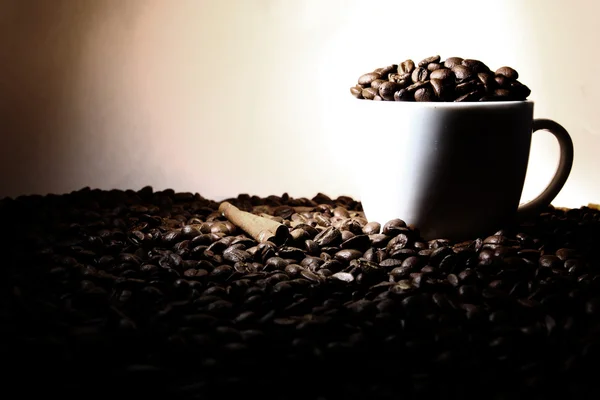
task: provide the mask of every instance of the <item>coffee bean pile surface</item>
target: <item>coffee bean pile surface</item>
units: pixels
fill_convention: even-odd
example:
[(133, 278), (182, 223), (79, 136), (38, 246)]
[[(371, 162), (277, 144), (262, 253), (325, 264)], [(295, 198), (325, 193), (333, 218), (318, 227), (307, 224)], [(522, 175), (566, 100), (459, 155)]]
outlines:
[(197, 194), (145, 188), (138, 191), (104, 191), (84, 189), (65, 195), (27, 196), (0, 202), (1, 239), (0, 314), (2, 390), (25, 398), (33, 394), (60, 398), (263, 399), (496, 399), (597, 398), (600, 359), (600, 212), (588, 207), (568, 210), (549, 208), (541, 215), (487, 236), (455, 244), (442, 238), (425, 242), (401, 220), (365, 223), (360, 203), (346, 196), (332, 199), (321, 193), (311, 199), (280, 196), (259, 197), (246, 195), (227, 200), (241, 209), (276, 219), (289, 227), (292, 237), (285, 243), (257, 243), (217, 213), (218, 204)]
[(424, 59), (417, 63), (410, 59), (398, 64), (394, 64), (376, 69), (360, 76), (356, 85), (350, 88), (351, 95), (359, 99), (382, 101), (453, 102), (463, 102), (514, 101), (526, 100), (532, 91), (526, 86), (517, 80), (519, 76), (516, 70), (505, 65), (494, 72), (485, 64), (479, 60), (451, 57), (442, 61), (440, 55), (435, 55)]

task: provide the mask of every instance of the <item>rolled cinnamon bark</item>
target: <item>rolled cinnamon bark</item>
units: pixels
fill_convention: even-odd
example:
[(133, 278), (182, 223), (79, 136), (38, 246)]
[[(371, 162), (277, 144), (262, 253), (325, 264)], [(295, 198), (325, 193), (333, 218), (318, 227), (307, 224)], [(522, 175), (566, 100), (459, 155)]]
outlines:
[(251, 213), (240, 210), (229, 202), (222, 202), (219, 207), (219, 211), (224, 216), (232, 223), (244, 231), (259, 242), (263, 242), (270, 241), (276, 244), (283, 244), (290, 236), (288, 228), (284, 225), (273, 220), (255, 215)]

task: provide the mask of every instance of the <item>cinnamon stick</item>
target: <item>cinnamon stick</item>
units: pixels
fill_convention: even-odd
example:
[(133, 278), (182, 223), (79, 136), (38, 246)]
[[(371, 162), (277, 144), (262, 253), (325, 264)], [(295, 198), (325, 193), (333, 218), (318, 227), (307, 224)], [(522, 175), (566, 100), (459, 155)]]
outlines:
[(282, 244), (289, 236), (289, 231), (286, 226), (270, 219), (255, 215), (251, 213), (240, 210), (229, 202), (222, 202), (219, 207), (219, 211), (224, 216), (232, 223), (244, 231), (259, 242), (263, 242), (270, 241), (276, 244)]

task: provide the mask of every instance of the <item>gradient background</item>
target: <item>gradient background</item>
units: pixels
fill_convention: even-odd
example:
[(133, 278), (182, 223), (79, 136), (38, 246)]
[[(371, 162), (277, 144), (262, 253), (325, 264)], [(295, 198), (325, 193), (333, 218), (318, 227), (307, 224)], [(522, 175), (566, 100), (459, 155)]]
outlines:
[[(600, 185), (595, 175), (600, 168), (600, 83), (599, 24), (600, 3), (590, 0), (403, 1), (279, 0), (0, 0), (0, 197), (27, 194), (65, 193), (82, 187), (136, 189), (146, 186), (196, 192), (216, 200), (242, 193), (262, 195), (288, 193), (293, 196), (312, 196), (320, 191), (333, 196), (343, 194), (358, 196), (342, 150), (361, 144), (345, 105), (351, 99), (349, 88), (363, 72), (411, 57), (416, 60), (435, 54), (482, 59), (493, 69), (503, 65), (513, 66), (533, 92), (531, 97), (536, 103), (536, 116), (556, 119), (571, 132), (577, 153), (571, 177), (553, 204), (570, 207), (600, 201)], [(522, 201), (534, 198), (548, 182), (557, 165), (558, 146), (549, 134), (536, 134)], [(329, 150), (336, 143), (342, 151)]]

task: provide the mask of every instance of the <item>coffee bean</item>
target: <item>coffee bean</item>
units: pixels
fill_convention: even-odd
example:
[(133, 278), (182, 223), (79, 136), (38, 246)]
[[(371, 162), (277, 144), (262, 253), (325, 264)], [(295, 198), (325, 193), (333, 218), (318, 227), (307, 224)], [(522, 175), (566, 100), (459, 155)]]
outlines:
[(414, 100), (414, 97), (412, 92), (410, 92), (406, 89), (401, 89), (394, 94), (394, 100), (397, 101), (410, 101)]
[(558, 257), (554, 255), (544, 255), (539, 258), (539, 265), (542, 267), (551, 268), (549, 269), (556, 268), (560, 268), (563, 264), (562, 260)]
[(510, 83), (510, 89), (514, 97), (519, 100), (524, 100), (531, 94), (531, 90), (525, 85), (517, 81)]
[(473, 92), (477, 90), (477, 82), (474, 80), (469, 80), (471, 81), (464, 82), (456, 85), (455, 89), (455, 93), (459, 96), (462, 96), (469, 93)]
[(458, 102), (471, 102), (478, 101), (480, 97), (481, 97), (477, 91), (473, 91), (457, 98), (453, 101)]
[(307, 254), (314, 255), (315, 255), (320, 251), (319, 246), (314, 240), (306, 240), (305, 242), (305, 246)]
[(364, 87), (370, 85), (372, 81), (382, 78), (380, 74), (375, 72), (371, 72), (363, 75), (358, 79), (358, 84)]
[(482, 84), (487, 88), (490, 90), (493, 89), (496, 83), (495, 79), (493, 74), (486, 72), (478, 72), (477, 77)]
[(446, 97), (446, 87), (441, 79), (433, 79), (433, 77), (430, 81), (431, 87), (432, 87), (434, 96), (438, 99), (442, 101), (444, 101)]
[(349, 263), (352, 260), (360, 258), (364, 254), (360, 251), (355, 249), (344, 249), (339, 251), (335, 254), (335, 258), (341, 262)]
[(380, 262), (379, 265), (384, 268), (389, 269), (403, 265), (402, 264), (403, 260), (393, 258), (389, 258)]
[(415, 99), (415, 101), (420, 102), (426, 102), (433, 101), (436, 97), (433, 92), (431, 88), (427, 87), (423, 88), (421, 88), (416, 90), (414, 95)]
[(386, 81), (382, 79), (377, 79), (373, 81), (372, 81), (370, 85), (373, 89), (379, 90), (381, 84), (385, 83)]
[(222, 265), (213, 269), (213, 270), (210, 274), (211, 277), (216, 280), (226, 280), (234, 271), (233, 267), (232, 267), (228, 265)]
[(431, 63), (439, 63), (440, 59), (441, 59), (439, 55), (435, 55), (435, 56), (428, 57), (420, 61), (418, 64), (419, 67), (423, 67), (426, 66)]
[(415, 65), (413, 61), (409, 59), (399, 64), (398, 69), (398, 73), (401, 74), (412, 73), (415, 68)]
[(390, 66), (383, 67), (379, 72), (380, 75), (382, 79), (388, 78), (387, 77), (388, 75), (394, 71), (396, 71), (398, 66), (396, 65), (388, 65)]
[(417, 67), (412, 73), (411, 78), (413, 83), (423, 82), (427, 80), (429, 75), (429, 71), (426, 69), (421, 67)]
[(393, 250), (396, 250), (403, 249), (409, 245), (410, 241), (410, 240), (409, 236), (405, 233), (400, 233), (390, 240), (386, 246), (387, 251), (389, 252)]
[(430, 77), (431, 80), (436, 79), (436, 80), (440, 80), (444, 82), (452, 80), (454, 80), (455, 76), (452, 70), (447, 68), (441, 68), (431, 72)]
[(341, 232), (342, 238), (342, 243), (354, 237), (356, 235), (350, 231), (346, 230), (342, 230)]
[(294, 260), (295, 261), (301, 261), (305, 256), (305, 255), (304, 251), (298, 248), (293, 247), (289, 246), (281, 246), (278, 251), (277, 253), (281, 258)]
[(494, 78), (498, 87), (503, 88), (509, 87), (510, 83), (510, 80), (503, 75), (496, 75), (495, 78)]
[(352, 274), (344, 272), (338, 272), (333, 274), (330, 278), (336, 280), (347, 283), (354, 281), (354, 277)]
[(396, 83), (392, 82), (383, 82), (379, 87), (379, 94), (384, 100), (388, 100), (390, 101), (394, 100), (394, 93), (401, 89), (400, 85)]
[(246, 251), (230, 247), (223, 251), (223, 256), (225, 260), (235, 263), (235, 262), (246, 261), (252, 258), (250, 254)]
[[(470, 68), (466, 66), (462, 65), (457, 65), (453, 67), (452, 66), (452, 71), (455, 75), (456, 79), (462, 81), (470, 79), (475, 75), (474, 71)], [(364, 92), (363, 95), (364, 97)]]
[(509, 90), (505, 89), (495, 89), (493, 94), (495, 98), (508, 99), (511, 97), (511, 93)]
[(320, 280), (319, 276), (312, 272), (308, 270), (302, 270), (300, 274), (302, 277), (307, 279), (310, 281), (316, 282), (320, 281)]
[(482, 62), (478, 60), (468, 59), (464, 59), (461, 64), (465, 66), (475, 73), (476, 74), (482, 72), (488, 72), (490, 71), (488, 67)]
[(415, 271), (422, 266), (423, 266), (423, 261), (420, 257), (414, 256), (412, 256), (407, 258), (401, 263), (402, 267), (409, 269), (412, 271)]
[(317, 245), (322, 247), (329, 246), (338, 246), (341, 242), (341, 234), (339, 230), (333, 227), (329, 227), (321, 232), (316, 236), (314, 240)]
[(445, 60), (444, 65), (447, 68), (451, 69), (456, 66), (458, 65), (462, 65), (463, 58), (457, 57), (450, 57)]
[(405, 87), (409, 84), (411, 83), (410, 74), (390, 74), (388, 78), (389, 83), (390, 82), (395, 83), (401, 88)]
[(377, 95), (378, 97), (378, 90), (374, 89), (375, 88), (367, 87), (369, 88), (364, 88), (362, 91), (362, 96), (364, 99), (373, 100)]
[(363, 233), (369, 235), (373, 234), (377, 234), (381, 231), (381, 227), (380, 223), (376, 222), (368, 222), (362, 229)]
[(340, 247), (343, 249), (354, 249), (359, 250), (363, 252), (371, 247), (371, 241), (368, 235), (357, 235), (341, 243)]
[(513, 80), (517, 80), (519, 76), (518, 75), (517, 71), (510, 67), (506, 66), (505, 66), (496, 70), (495, 74), (498, 75), (502, 75), (509, 79)]
[(427, 65), (427, 67), (428, 71), (432, 72), (439, 69), (444, 68), (442, 64), (438, 63), (431, 63)]
[(406, 228), (407, 226), (406, 224), (403, 220), (399, 219), (393, 219), (389, 221), (388, 221), (384, 224), (382, 234), (387, 235), (393, 234), (396, 232), (398, 228)]

